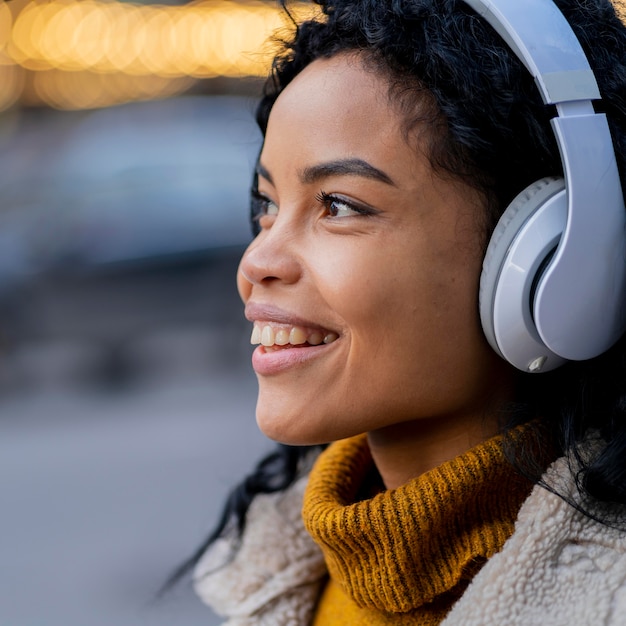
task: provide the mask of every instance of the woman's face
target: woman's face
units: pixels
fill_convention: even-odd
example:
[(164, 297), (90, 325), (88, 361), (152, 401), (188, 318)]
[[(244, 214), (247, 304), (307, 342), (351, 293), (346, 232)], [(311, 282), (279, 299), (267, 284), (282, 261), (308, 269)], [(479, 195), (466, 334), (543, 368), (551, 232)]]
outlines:
[(345, 54), (311, 63), (281, 94), (272, 109), (258, 168), (261, 231), (245, 253), (238, 272), (238, 286), (258, 344), (251, 358), (260, 383), (256, 417), (261, 429), (268, 437), (290, 444), (321, 443), (393, 426), (396, 430), (419, 420), (435, 420), (432, 424), (481, 420), (511, 369), (490, 350), (479, 325), (477, 297), (484, 242), (481, 196), (470, 187), (436, 174), (420, 150), (403, 136), (401, 115), (389, 101), (387, 81), (363, 66), (358, 56)]

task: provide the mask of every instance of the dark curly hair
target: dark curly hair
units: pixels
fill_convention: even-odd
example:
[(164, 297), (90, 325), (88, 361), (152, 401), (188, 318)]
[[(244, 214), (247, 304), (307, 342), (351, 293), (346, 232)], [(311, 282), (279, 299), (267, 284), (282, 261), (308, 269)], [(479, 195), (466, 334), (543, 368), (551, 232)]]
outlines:
[[(482, 192), (487, 200), (488, 213), (485, 225), (488, 234), (511, 199), (530, 183), (545, 176), (562, 175), (561, 160), (549, 120), (556, 114), (552, 107), (544, 105), (531, 75), (486, 21), (461, 0), (316, 0), (320, 15), (295, 26), (292, 36), (282, 41), (257, 109), (257, 121), (264, 134), (274, 102), (295, 76), (314, 60), (347, 52), (358, 53), (369, 68), (388, 80), (390, 99), (404, 115), (407, 139), (418, 125), (429, 127), (427, 156), (436, 171), (461, 179)], [(623, 338), (609, 352), (589, 361), (568, 364), (555, 371), (539, 375), (520, 374), (517, 401), (505, 414), (501, 428), (505, 434), (521, 423), (537, 423), (536, 445), (519, 449), (511, 438), (508, 453), (516, 468), (538, 482), (547, 456), (569, 453), (576, 459), (576, 481), (582, 494), (601, 501), (626, 503), (626, 348)], [(594, 105), (608, 117), (623, 187), (626, 188), (626, 29), (608, 0), (555, 0), (585, 49), (603, 98)], [(216, 530), (173, 578), (181, 577), (230, 523), (243, 530), (248, 505), (257, 494), (284, 489), (296, 478), (308, 449), (279, 446), (231, 495)], [(603, 442), (592, 457), (580, 452), (591, 431)]]

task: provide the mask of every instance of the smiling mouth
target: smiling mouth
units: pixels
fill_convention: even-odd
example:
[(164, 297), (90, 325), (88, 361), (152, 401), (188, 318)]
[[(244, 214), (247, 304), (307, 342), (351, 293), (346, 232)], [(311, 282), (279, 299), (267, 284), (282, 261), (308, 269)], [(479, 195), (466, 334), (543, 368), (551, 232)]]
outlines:
[(319, 329), (309, 329), (299, 326), (288, 326), (264, 322), (255, 322), (253, 328), (250, 343), (253, 345), (260, 345), (264, 346), (266, 352), (287, 348), (303, 348), (325, 344), (330, 344), (337, 340), (339, 336), (336, 332)]

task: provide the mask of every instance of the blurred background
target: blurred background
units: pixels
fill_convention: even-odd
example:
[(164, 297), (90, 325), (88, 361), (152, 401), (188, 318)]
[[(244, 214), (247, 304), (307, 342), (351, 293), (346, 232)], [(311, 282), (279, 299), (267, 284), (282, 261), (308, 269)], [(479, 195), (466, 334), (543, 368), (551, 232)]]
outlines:
[[(254, 105), (272, 55), (271, 33), (288, 26), (274, 2), (221, 0), (150, 3), (91, 0), (13, 0), (0, 4), (0, 476), (0, 626), (211, 625), (220, 621), (195, 598), (187, 581), (157, 602), (156, 592), (174, 568), (198, 546), (217, 518), (226, 493), (271, 445), (258, 433), (254, 420), (255, 380), (250, 368), (249, 325), (243, 318), (234, 280), (237, 262), (251, 235), (247, 221), (248, 186), (261, 139), (253, 121)], [(296, 12), (312, 10), (308, 5), (296, 5)]]

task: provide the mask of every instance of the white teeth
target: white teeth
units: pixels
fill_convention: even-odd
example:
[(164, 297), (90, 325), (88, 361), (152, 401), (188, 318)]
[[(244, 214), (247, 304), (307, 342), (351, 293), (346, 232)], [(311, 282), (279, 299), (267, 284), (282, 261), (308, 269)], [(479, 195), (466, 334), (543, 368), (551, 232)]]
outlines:
[(296, 326), (289, 328), (282, 327), (274, 328), (269, 324), (255, 323), (253, 326), (250, 343), (254, 345), (260, 344), (268, 348), (275, 346), (284, 346), (288, 344), (295, 346), (302, 345), (306, 343), (313, 346), (332, 343), (338, 339), (338, 334), (334, 332), (329, 332), (325, 334), (324, 331), (316, 330), (308, 331), (301, 327)]
[(289, 343), (292, 345), (299, 345), (303, 344), (307, 342), (307, 335), (305, 331), (301, 328), (297, 327), (293, 327), (290, 332), (289, 337)]
[(289, 338), (290, 334), (289, 330), (284, 328), (280, 328), (275, 335), (275, 344), (281, 346), (289, 344)]
[(263, 327), (261, 338), (261, 344), (265, 346), (273, 346), (275, 341), (275, 335), (274, 331), (271, 326), (267, 325)]

